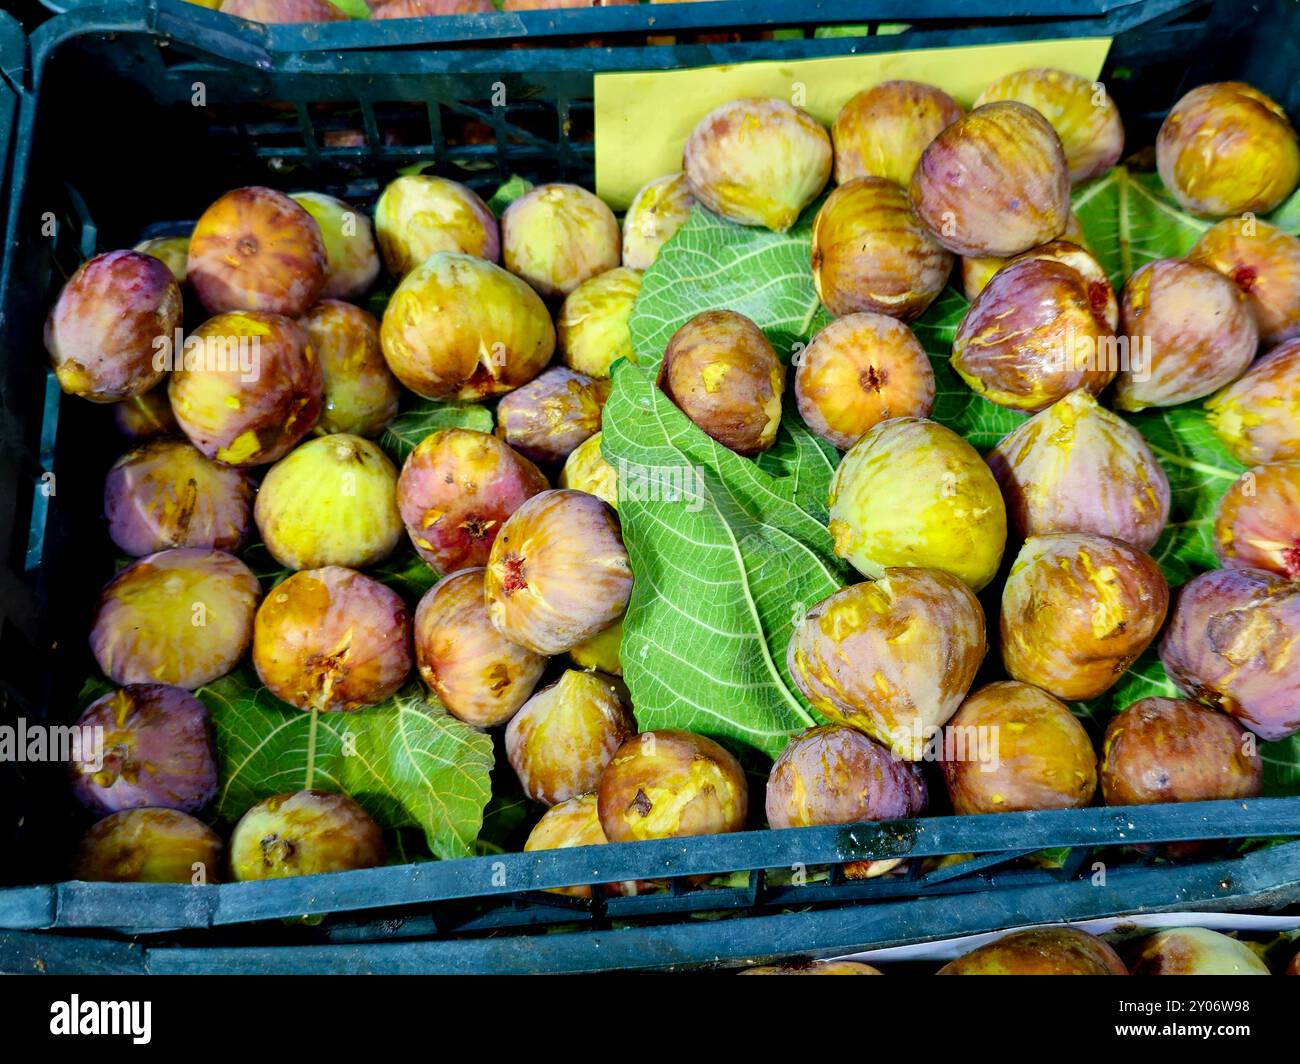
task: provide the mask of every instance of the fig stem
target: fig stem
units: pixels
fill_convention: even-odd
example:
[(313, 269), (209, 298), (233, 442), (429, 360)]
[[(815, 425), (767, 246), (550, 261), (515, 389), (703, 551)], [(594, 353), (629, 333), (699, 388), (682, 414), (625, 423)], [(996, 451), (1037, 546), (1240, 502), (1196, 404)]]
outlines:
[(318, 724), (319, 716), (319, 710), (314, 705), (310, 711), (304, 790), (312, 790)]

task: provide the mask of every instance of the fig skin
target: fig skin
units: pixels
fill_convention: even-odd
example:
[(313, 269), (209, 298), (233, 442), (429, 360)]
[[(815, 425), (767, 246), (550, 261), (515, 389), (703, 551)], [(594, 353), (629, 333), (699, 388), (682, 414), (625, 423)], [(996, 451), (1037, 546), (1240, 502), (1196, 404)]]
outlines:
[(105, 481), (104, 508), (112, 541), (127, 555), (139, 557), (176, 547), (210, 548), (234, 552), (246, 543), (251, 526), (254, 486), (248, 472), (209, 460), (183, 438), (154, 439), (122, 455), (112, 466)]
[(622, 260), (624, 267), (639, 271), (647, 270), (656, 259), (662, 247), (688, 219), (695, 202), (685, 172), (679, 172), (651, 180), (638, 191), (625, 215), (623, 226)]
[(186, 338), (193, 350), (177, 354), (186, 361), (170, 374), (168, 394), (176, 420), (190, 441), (207, 457), (234, 466), (251, 466), (271, 463), (286, 454), (313, 428), (323, 410), (324, 378), (305, 329), (295, 321), (277, 315), (250, 312), (218, 314)]
[(940, 132), (966, 115), (964, 109), (943, 91), (933, 86), (912, 81), (894, 80), (880, 83), (853, 96), (840, 110), (831, 128), (834, 151), (834, 179), (841, 186), (858, 177), (884, 178), (904, 188), (909, 184), (923, 151)]
[(1068, 927), (1047, 927), (1015, 932), (978, 948), (945, 965), (937, 974), (942, 975), (1128, 975), (1128, 971), (1118, 954), (1103, 940), (1080, 930)]
[(494, 263), (500, 262), (501, 241), (497, 219), (479, 196), (465, 185), (432, 175), (402, 175), (386, 185), (375, 206), (375, 225), (380, 248), (387, 271), (400, 280), (436, 252), (447, 251), (479, 257)]
[(1120, 417), (1101, 407), (1088, 392), (1078, 389), (1010, 432), (987, 456), (987, 463), (1003, 492), (1008, 517), (1016, 532), (1023, 538), (1068, 532), (1089, 533), (1112, 537), (1147, 552), (1156, 543), (1169, 517), (1170, 491), (1167, 476), (1139, 432)]
[(1119, 410), (1136, 411), (1151, 406), (1170, 406), (1205, 397), (1239, 377), (1253, 362), (1259, 343), (1258, 325), (1243, 293), (1226, 277), (1209, 268), (1174, 258), (1147, 263), (1128, 278), (1123, 290), (1124, 330), (1132, 344), (1144, 340), (1150, 344), (1150, 362), (1141, 378), (1134, 369), (1119, 369), (1114, 404)]
[(398, 471), (380, 447), (358, 436), (337, 434), (307, 441), (277, 463), (267, 472), (257, 496), (254, 515), (263, 542), (275, 561), (293, 570), (316, 569), (328, 566), (365, 568), (387, 559), (401, 540), (405, 529), (396, 501)]
[(987, 730), (996, 740), (996, 755), (990, 759), (971, 758), (944, 760), (941, 766), (953, 809), (957, 815), (1012, 812), (1041, 809), (1081, 808), (1090, 804), (1098, 785), (1098, 759), (1086, 732), (1065, 704), (1041, 689), (1014, 680), (986, 684), (968, 697), (948, 723), (944, 751), (970, 749), (975, 740), (962, 738), (974, 729)]
[(238, 822), (230, 840), (230, 866), (235, 881), (263, 880), (376, 867), (384, 862), (385, 851), (381, 830), (374, 820), (349, 796), (315, 790), (307, 790), (266, 798), (249, 809)]
[(316, 426), (317, 433), (346, 433), (367, 437), (377, 436), (397, 414), (401, 391), (399, 383), (389, 370), (382, 352), (378, 321), (367, 311), (345, 302), (328, 298), (315, 305), (301, 321), (322, 371), (324, 383), (323, 409)]
[(728, 102), (707, 113), (695, 126), (684, 146), (683, 166), (690, 191), (696, 200), (714, 213), (741, 225), (765, 227), (776, 232), (788, 231), (805, 208), (824, 190), (832, 171), (832, 145), (827, 131), (806, 112), (778, 98), (749, 97)]
[(219, 10), (223, 13), (252, 21), (268, 24), (292, 24), (345, 21), (347, 17), (342, 11), (326, 0), (222, 0)]
[(371, 19), (394, 19), (456, 14), (493, 13), (496, 9), (489, 0), (385, 0), (381, 5), (375, 6), (372, 1)]
[(742, 767), (726, 749), (704, 736), (677, 730), (659, 730), (630, 738), (619, 748), (602, 773), (597, 794), (599, 820), (607, 838), (613, 843), (737, 832), (744, 827), (748, 809), (748, 789)]
[(319, 299), (352, 300), (361, 298), (371, 287), (379, 274), (380, 262), (370, 218), (364, 212), (335, 197), (315, 192), (290, 193), (290, 198), (310, 214), (318, 225), (326, 255), (326, 280)]
[(1300, 580), (1300, 462), (1271, 464), (1254, 467), (1235, 482), (1220, 501), (1215, 518), (1214, 550), (1223, 568), (1251, 568), (1272, 571), (1293, 580)]
[(211, 828), (184, 812), (160, 808), (135, 808), (114, 813), (95, 823), (82, 837), (72, 867), (72, 878), (90, 882), (176, 883), (180, 884), (213, 883), (219, 879), (224, 847), (220, 838)]
[(1252, 798), (1263, 792), (1263, 762), (1252, 746), (1247, 750), (1247, 732), (1227, 716), (1192, 702), (1151, 696), (1135, 702), (1111, 720), (1104, 735), (1100, 779), (1105, 803), (1113, 806)]
[(1300, 585), (1274, 573), (1255, 569), (1222, 569), (1198, 575), (1181, 588), (1159, 650), (1167, 674), (1185, 694), (1220, 708), (1265, 740), (1279, 740), (1300, 731), (1300, 671), (1293, 666), (1300, 651)]
[(637, 362), (629, 331), (629, 319), (643, 279), (638, 271), (619, 266), (583, 282), (566, 297), (556, 322), (557, 342), (563, 360), (571, 370), (591, 377), (608, 378), (614, 361), (622, 357), (633, 363)]
[(847, 451), (832, 480), (829, 499), (829, 528), (837, 555), (849, 561), (863, 576), (876, 577), (890, 566), (917, 566), (942, 570), (958, 577), (978, 592), (996, 575), (1007, 538), (1006, 510), (993, 475), (969, 443), (945, 427), (923, 418), (897, 417), (875, 425)]
[(1167, 975), (1270, 975), (1269, 969), (1254, 951), (1245, 944), (1219, 932), (1197, 927), (1184, 927), (1160, 931), (1143, 940), (1132, 961), (1131, 974), (1142, 976)]
[(1290, 235), (1259, 219), (1230, 218), (1218, 223), (1205, 232), (1188, 254), (1188, 261), (1212, 268), (1229, 278), (1244, 292), (1258, 323), (1261, 343), (1266, 348), (1300, 336), (1300, 238)]
[(606, 629), (623, 615), (631, 592), (633, 579), (615, 511), (597, 497), (569, 489), (553, 489), (527, 499), (506, 521), (493, 544), (485, 576), (485, 598), (491, 623), (507, 638), (541, 655), (565, 653)]
[(611, 209), (595, 195), (573, 184), (553, 183), (534, 188), (509, 205), (501, 219), (502, 258), (508, 271), (522, 278), (544, 297), (567, 296), (585, 281), (621, 265), (621, 236), (618, 223)]
[(619, 677), (623, 675), (621, 660), (621, 645), (623, 634), (623, 621), (621, 618), (608, 628), (570, 650), (569, 655), (575, 665), (582, 669), (604, 672)]
[(796, 975), (884, 975), (880, 971), (865, 963), (850, 961), (808, 961), (806, 962), (789, 962), (777, 965), (759, 966), (744, 970), (737, 974), (744, 976), (757, 976), (774, 975), (779, 976)]
[[(524, 845), (524, 852), (534, 852), (585, 846), (604, 845), (608, 842), (598, 816), (597, 795), (593, 792), (580, 795), (550, 807), (534, 827)], [(630, 896), (666, 889), (668, 882), (661, 881), (632, 881), (601, 885), (601, 894)], [(548, 888), (546, 892), (586, 899), (591, 898), (594, 891), (588, 884), (568, 887)]]
[(443, 575), (465, 568), (485, 565), (502, 524), (525, 501), (550, 487), (536, 466), (493, 435), (467, 429), (453, 428), (435, 431), (421, 440), (405, 461), (397, 483), (397, 501), (408, 535), (420, 556)]
[(63, 391), (99, 403), (115, 402), (145, 394), (163, 379), (166, 367), (158, 360), (160, 338), (170, 342), (183, 317), (180, 290), (169, 268), (154, 256), (134, 251), (114, 251), (92, 258), (81, 265), (63, 287), (45, 322), (44, 341), (56, 377)]
[(1156, 141), (1157, 166), (1162, 182), (1185, 210), (1202, 216), (1219, 218), (1248, 212), (1266, 214), (1284, 201), (1300, 181), (1300, 144), (1285, 111), (1269, 97), (1241, 81), (1206, 84), (1191, 90), (1175, 104), (1161, 126)]
[(896, 756), (913, 761), (922, 757), (930, 734), (958, 710), (987, 652), (985, 617), (979, 602), (963, 581), (942, 571), (914, 568), (886, 568), (881, 578), (846, 587), (816, 604), (795, 626), (787, 651), (787, 668), (799, 690), (824, 718), (865, 732)]
[(458, 253), (438, 252), (413, 269), (398, 286), (384, 313), (380, 333), (383, 353), (391, 371), (403, 385), (424, 397), (437, 400), (476, 400), (507, 392), (536, 377), (550, 360), (555, 348), (555, 330), (545, 305), (530, 285), (484, 259)]
[(178, 548), (143, 557), (119, 572), (100, 593), (90, 637), (91, 649), (104, 675), (119, 685), (162, 683), (193, 690), (226, 674), (241, 660), (252, 639), (254, 613), (261, 590), (256, 578), (240, 560), (224, 552), (194, 548)]
[(178, 285), (185, 284), (190, 236), (170, 236), (146, 239), (135, 246), (134, 250), (155, 257), (167, 265)]
[(1221, 442), (1236, 459), (1247, 465), (1283, 461), (1300, 461), (1300, 338), (1283, 343), (1255, 362), (1244, 375), (1205, 402), (1209, 422)]
[(79, 802), (98, 816), (131, 808), (156, 807), (195, 813), (208, 804), (217, 794), (218, 778), (208, 710), (195, 696), (180, 688), (156, 683), (125, 686), (94, 701), (75, 724), (78, 729), (102, 729), (102, 762), (97, 766), (94, 756), (69, 762), (72, 791)]
[[(1021, 255), (1010, 258), (965, 256), (961, 260), (962, 289), (968, 301), (973, 302), (995, 274), (1010, 263), (1023, 257), (1033, 256), (1038, 249), (1031, 249)], [(1059, 239), (1039, 247), (1049, 248), (1062, 244), (1072, 244), (1092, 256), (1092, 252), (1078, 217), (1072, 209), (1069, 214), (1065, 230)], [(1115, 321), (1118, 322), (1117, 307)]]
[(579, 445), (600, 429), (603, 407), (611, 388), (609, 378), (597, 379), (557, 366), (547, 370), (532, 381), (507, 395), (500, 401), (497, 411), (497, 435), (530, 460), (542, 463), (561, 463)]
[(349, 712), (384, 701), (400, 689), (411, 672), (411, 621), (406, 607), (395, 592), (367, 576), (343, 567), (331, 566), (297, 572), (270, 590), (255, 615), (252, 660), (260, 680), (277, 698), (304, 711)]
[(1149, 556), (1120, 541), (1090, 534), (1057, 534), (1027, 539), (1013, 565), (1002, 592), (1000, 623), (1002, 661), (1010, 678), (1038, 686), (1062, 700), (1091, 700), (1109, 689), (1159, 634), (1169, 605), (1169, 589), (1161, 569)]
[(596, 432), (576, 447), (568, 456), (558, 479), (558, 487), (575, 489), (597, 496), (616, 510), (618, 506), (617, 491), (617, 472), (602, 456), (600, 446), (602, 433)]
[(911, 179), (910, 192), (914, 209), (946, 248), (958, 255), (1009, 257), (1061, 236), (1068, 221), (1070, 180), (1061, 141), (1046, 119), (1031, 107), (1010, 100), (986, 104), (942, 130), (924, 151)]
[(657, 376), (658, 387), (693, 423), (718, 443), (745, 457), (752, 457), (772, 447), (779, 429), (786, 372), (766, 336), (750, 319), (731, 311), (706, 311), (691, 318), (674, 333), (666, 348)]
[(160, 384), (154, 388), (139, 395), (113, 404), (113, 412), (116, 427), (123, 436), (136, 441), (144, 441), (167, 435), (180, 435), (180, 430), (172, 411), (165, 384)]
[(814, 286), (822, 303), (835, 317), (858, 312), (885, 314), (907, 323), (919, 318), (945, 287), (954, 262), (954, 257), (940, 244), (913, 211), (906, 192), (894, 182), (878, 177), (861, 177), (840, 185), (828, 196), (814, 219), (811, 242), (811, 257)]

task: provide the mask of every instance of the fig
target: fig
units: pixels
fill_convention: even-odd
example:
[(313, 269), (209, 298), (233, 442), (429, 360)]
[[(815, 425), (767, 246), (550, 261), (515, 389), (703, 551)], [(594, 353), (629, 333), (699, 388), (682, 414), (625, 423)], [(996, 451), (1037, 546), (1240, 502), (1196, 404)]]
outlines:
[(163, 379), (166, 368), (158, 356), (163, 345), (169, 344), (181, 323), (182, 303), (179, 287), (167, 266), (154, 256), (134, 251), (113, 251), (91, 259), (81, 265), (63, 287), (45, 323), (44, 340), (57, 381), (64, 392), (102, 403), (129, 399), (149, 391)]
[(1265, 740), (1279, 740), (1300, 731), (1300, 671), (1293, 666), (1300, 652), (1300, 584), (1268, 571), (1253, 569), (1228, 569), (1199, 574), (1181, 588), (1159, 650), (1168, 675), (1185, 694), (1220, 708)]
[(1163, 573), (1151, 557), (1120, 541), (1092, 534), (1058, 534), (1028, 538), (1013, 564), (1002, 592), (1000, 625), (1002, 661), (1010, 678), (1038, 686), (1064, 700), (1091, 700), (1110, 688), (1156, 637), (1163, 625), (1170, 597)]
[(1258, 797), (1263, 787), (1263, 762), (1242, 728), (1229, 717), (1192, 702), (1150, 696), (1135, 702), (1111, 720), (1104, 735), (1100, 778), (1103, 797), (1107, 805), (1129, 805)]
[(215, 315), (233, 311), (250, 311), (296, 318), (304, 313), (321, 295), (328, 278), (328, 258), (320, 227), (309, 212), (283, 193), (258, 185), (228, 192), (208, 208), (199, 219), (191, 236), (186, 279), (206, 310)]
[(161, 808), (134, 808), (114, 813), (97, 822), (83, 835), (73, 862), (72, 877), (82, 881), (197, 884), (215, 882), (218, 878), (224, 848), (220, 838), (211, 828), (184, 812)]
[(349, 568), (330, 566), (295, 573), (268, 592), (255, 617), (252, 660), (261, 681), (278, 699), (305, 711), (348, 712), (387, 700), (404, 684), (412, 668), (410, 618), (402, 600), (393, 590)]
[(222, 0), (219, 10), (224, 13), (251, 21), (269, 24), (287, 24), (344, 21), (349, 17), (328, 0)]
[(636, 270), (620, 267), (605, 272), (582, 283), (565, 298), (556, 322), (557, 341), (562, 358), (570, 369), (591, 377), (609, 378), (613, 362), (622, 358), (634, 363), (638, 361), (630, 338), (629, 319), (641, 285), (641, 274)]
[(1098, 760), (1086, 731), (1064, 703), (1041, 689), (1014, 680), (987, 684), (970, 695), (948, 722), (944, 737), (944, 758), (941, 767), (954, 812), (958, 815), (1085, 807), (1091, 803), (1098, 784)]
[(385, 187), (375, 206), (375, 226), (382, 255), (389, 273), (400, 280), (436, 252), (453, 252), (480, 257), (494, 263), (500, 260), (501, 245), (497, 220), (479, 196), (468, 187), (453, 181), (425, 174), (402, 175)]
[(490, 0), (386, 0), (382, 5), (373, 7), (371, 19), (388, 19), (411, 18), (452, 14), (468, 14), (491, 13), (497, 10)]
[(884, 178), (906, 189), (923, 151), (940, 132), (964, 116), (964, 108), (937, 87), (912, 81), (895, 80), (883, 82), (856, 94), (840, 110), (831, 128), (834, 151), (834, 175), (836, 183), (841, 186), (858, 177)]
[(175, 418), (187, 437), (207, 457), (233, 466), (252, 466), (273, 462), (291, 450), (314, 427), (323, 406), (324, 380), (304, 327), (280, 315), (249, 312), (218, 314), (189, 335), (169, 381), (168, 392)]
[(945, 965), (937, 974), (942, 975), (1123, 975), (1130, 974), (1117, 953), (1104, 941), (1078, 929), (1067, 927), (1045, 927), (1015, 932), (978, 948)]
[(486, 260), (459, 253), (437, 252), (411, 271), (399, 285), (388, 304), (381, 323), (381, 346), (390, 369), (402, 384), (423, 397), (439, 400), (475, 400), (507, 392), (536, 377), (550, 360), (555, 348), (555, 330), (545, 305), (529, 285)]
[(743, 829), (748, 809), (747, 785), (741, 766), (727, 750), (704, 736), (677, 730), (660, 730), (629, 738), (614, 754), (601, 776), (598, 791), (598, 815), (604, 833), (611, 843), (726, 833)]
[(422, 680), (453, 716), (473, 726), (484, 728), (507, 722), (530, 697), (545, 668), (547, 659), (505, 638), (490, 623), (484, 597), (484, 568), (465, 569), (444, 578), (421, 597), (414, 617), (415, 660)]
[(560, 487), (578, 490), (597, 496), (616, 509), (618, 505), (617, 494), (617, 472), (603, 457), (600, 450), (601, 432), (596, 432), (571, 451), (565, 462), (558, 481)]
[(155, 257), (167, 265), (179, 286), (185, 283), (190, 236), (170, 236), (147, 239), (136, 245), (134, 250)]
[(407, 533), (420, 556), (442, 574), (485, 564), (501, 525), (523, 502), (548, 488), (548, 482), (536, 466), (493, 435), (466, 429), (452, 428), (435, 431), (421, 440), (406, 459), (397, 483), (397, 502)]
[(1241, 81), (1200, 85), (1179, 99), (1161, 125), (1156, 142), (1157, 166), (1162, 182), (1185, 209), (1201, 216), (1220, 217), (1248, 212), (1266, 214), (1285, 200), (1300, 181), (1300, 144), (1284, 109), (1266, 95)]
[(115, 424), (119, 432), (130, 439), (142, 441), (165, 435), (179, 434), (180, 430), (172, 411), (165, 384), (160, 384), (154, 388), (137, 396), (113, 403)]
[(127, 566), (105, 586), (99, 597), (90, 637), (91, 649), (103, 673), (118, 685), (159, 683), (193, 690), (228, 673), (242, 658), (252, 639), (253, 617), (260, 591), (257, 579), (240, 560), (225, 552), (195, 548), (177, 548), (144, 557)]
[(1218, 932), (1199, 927), (1182, 927), (1158, 932), (1143, 940), (1134, 957), (1131, 969), (1132, 974), (1145, 976), (1164, 975), (1270, 975), (1269, 969), (1255, 952), (1243, 942)]
[(863, 311), (884, 314), (908, 323), (921, 316), (945, 286), (955, 260), (914, 213), (906, 192), (894, 182), (878, 177), (858, 177), (838, 186), (826, 199), (814, 219), (811, 241), (811, 258), (814, 286), (820, 300), (835, 317)]
[(1219, 503), (1215, 520), (1214, 549), (1220, 564), (1226, 568), (1252, 568), (1272, 571), (1293, 580), (1300, 580), (1300, 462), (1257, 465), (1231, 485)]
[(609, 378), (595, 379), (562, 367), (552, 367), (530, 382), (503, 397), (497, 408), (497, 434), (523, 455), (536, 462), (562, 463), (575, 448), (599, 430), (603, 407), (610, 391)]
[(1205, 407), (1210, 425), (1229, 452), (1243, 464), (1300, 460), (1300, 338), (1283, 343), (1255, 362), (1245, 374), (1206, 401)]
[[(966, 256), (961, 259), (962, 288), (967, 300), (973, 302), (995, 274), (1013, 260), (1007, 258)], [(1050, 242), (1048, 246), (1064, 243), (1072, 244), (1092, 255), (1078, 215), (1071, 209), (1063, 235), (1056, 241)], [(1031, 249), (1024, 255), (1032, 255), (1035, 249)]]
[(764, 975), (884, 975), (880, 971), (865, 963), (841, 960), (842, 961), (821, 961), (789, 962), (777, 965), (760, 966), (747, 969), (737, 974), (745, 976)]
[(595, 195), (575, 185), (556, 183), (534, 188), (510, 204), (500, 220), (503, 263), (510, 272), (522, 278), (544, 297), (566, 296), (584, 282), (621, 264), (621, 237), (617, 220), (608, 206)]
[(580, 668), (608, 673), (617, 676), (622, 676), (621, 645), (623, 634), (623, 622), (621, 618), (608, 628), (574, 647), (568, 652), (571, 658)]
[(693, 423), (713, 439), (741, 455), (751, 457), (771, 448), (779, 429), (786, 372), (766, 336), (750, 319), (731, 311), (707, 311), (693, 316), (675, 332), (666, 347), (656, 382), (671, 401), (681, 409)]
[(909, 762), (921, 758), (927, 741), (960, 706), (987, 652), (985, 621), (980, 603), (963, 581), (945, 572), (920, 568), (886, 568), (880, 578), (843, 588), (812, 607), (795, 626), (787, 651), (787, 667), (797, 687), (822, 717), (863, 731)]
[[(597, 811), (597, 799), (595, 793), (587, 793), (551, 806), (534, 827), (523, 847), (525, 853), (585, 846), (603, 845), (608, 842), (602, 829)], [(549, 892), (581, 898), (591, 898), (593, 889), (587, 884), (569, 887), (550, 888)]]
[(315, 790), (305, 790), (266, 798), (250, 808), (237, 823), (230, 841), (230, 861), (233, 878), (238, 881), (261, 880), (370, 868), (383, 864), (385, 853), (381, 830), (371, 817), (349, 796)]
[(597, 635), (622, 616), (631, 593), (632, 575), (615, 512), (597, 497), (569, 489), (554, 489), (529, 498), (505, 522), (492, 546), (485, 576), (485, 597), (491, 622), (504, 636), (539, 654), (553, 655), (566, 652)]
[(623, 224), (622, 262), (625, 267), (639, 271), (647, 270), (653, 264), (661, 249), (689, 217), (694, 201), (685, 172), (679, 172), (650, 181), (638, 191), (627, 211)]
[(741, 225), (762, 226), (776, 232), (789, 231), (802, 212), (824, 190), (832, 170), (832, 144), (826, 130), (806, 112), (778, 98), (749, 97), (732, 101), (713, 109), (698, 122), (685, 143), (683, 166), (691, 195), (712, 212)]
[(1257, 321), (1262, 345), (1269, 347), (1300, 336), (1300, 239), (1255, 218), (1232, 218), (1218, 223), (1205, 232), (1188, 254), (1188, 261), (1214, 269), (1231, 279), (1244, 293)]
[(93, 753), (83, 750), (81, 759), (69, 762), (73, 793), (80, 802), (98, 816), (137, 807), (158, 807), (194, 813), (206, 806), (217, 794), (218, 780), (209, 715), (203, 704), (185, 689), (158, 684), (132, 684), (97, 699), (83, 712), (75, 727), (102, 735), (102, 747)]
[(849, 561), (864, 576), (877, 577), (888, 567), (913, 566), (938, 569), (956, 576), (977, 591), (989, 583), (998, 570), (1006, 540), (1006, 511), (991, 472), (970, 444), (946, 427), (919, 417), (894, 417), (869, 429), (846, 453), (832, 480), (829, 499), (829, 528), (837, 555)]
[(1157, 542), (1169, 515), (1170, 491), (1166, 475), (1140, 433), (1122, 418), (1105, 409), (1086, 390), (1077, 390), (1014, 429), (987, 456), (988, 465), (1002, 490), (1011, 524), (1023, 538), (1061, 532), (1079, 532), (1108, 536), (1147, 551)]
[(364, 296), (379, 275), (380, 263), (371, 221), (364, 212), (337, 198), (317, 192), (291, 193), (290, 198), (309, 213), (319, 227), (326, 255), (326, 281), (319, 294), (322, 299), (354, 300)]
[(1300, 976), (1300, 952), (1297, 952), (1292, 958), (1290, 963), (1287, 968), (1285, 974), (1289, 976)]
[(323, 433), (347, 433), (367, 437), (377, 436), (397, 414), (401, 389), (383, 357), (378, 322), (366, 310), (338, 300), (324, 300), (314, 306), (301, 321), (322, 371), (324, 383), (323, 409), (315, 429)]

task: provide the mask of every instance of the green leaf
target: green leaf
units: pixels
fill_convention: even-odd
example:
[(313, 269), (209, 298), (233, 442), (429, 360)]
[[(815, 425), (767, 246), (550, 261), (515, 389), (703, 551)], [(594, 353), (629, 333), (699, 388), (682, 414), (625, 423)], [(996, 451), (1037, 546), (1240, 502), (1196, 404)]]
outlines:
[(1300, 733), (1283, 740), (1260, 744), (1259, 752), (1264, 764), (1264, 795), (1269, 796), (1300, 796)]
[(487, 206), (499, 218), (510, 204), (528, 192), (534, 187), (532, 183), (515, 174), (501, 185), (487, 202)]
[(412, 549), (401, 550), (380, 564), (367, 570), (366, 574), (395, 591), (409, 604), (415, 603), (440, 579), (440, 575)]
[(331, 4), (351, 19), (362, 20), (368, 20), (371, 16), (371, 11), (365, 0), (328, 0)]
[(416, 405), (400, 413), (385, 429), (378, 441), (383, 450), (400, 466), (415, 447), (424, 437), (439, 429), (453, 427), (466, 428), (489, 433), (494, 429), (493, 413), (481, 405), (470, 403), (445, 403), (422, 399)]
[(1295, 236), (1300, 236), (1300, 188), (1288, 198), (1288, 200), (1267, 217), (1268, 222), (1283, 231)]

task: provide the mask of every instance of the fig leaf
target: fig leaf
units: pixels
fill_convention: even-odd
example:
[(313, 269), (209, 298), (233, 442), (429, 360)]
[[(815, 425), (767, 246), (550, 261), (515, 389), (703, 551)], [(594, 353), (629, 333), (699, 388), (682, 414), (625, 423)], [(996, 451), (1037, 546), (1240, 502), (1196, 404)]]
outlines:
[(378, 441), (381, 447), (399, 467), (414, 448), (423, 438), (438, 429), (456, 427), (491, 433), (494, 427), (493, 413), (485, 407), (474, 403), (450, 403), (421, 399), (414, 405), (403, 411), (385, 428)]

